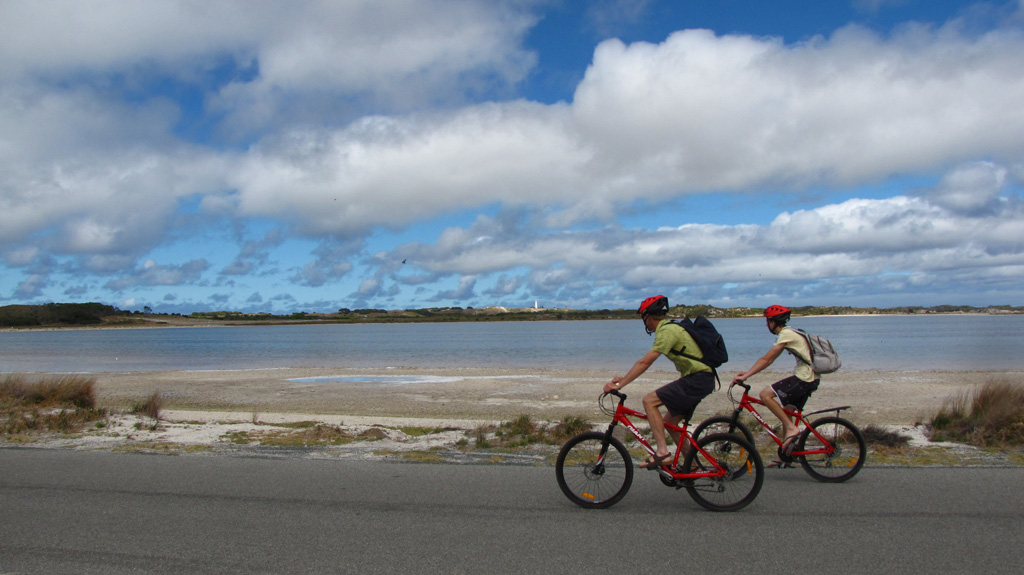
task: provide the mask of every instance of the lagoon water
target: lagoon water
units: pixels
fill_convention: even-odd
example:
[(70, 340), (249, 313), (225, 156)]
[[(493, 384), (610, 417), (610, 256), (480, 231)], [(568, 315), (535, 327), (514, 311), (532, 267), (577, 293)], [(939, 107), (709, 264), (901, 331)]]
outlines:
[[(231, 327), (17, 331), (0, 332), (0, 372), (38, 372), (83, 373), (179, 370), (228, 370), (294, 367), (544, 368), (625, 370), (649, 348), (652, 338), (646, 335), (639, 321), (591, 321), (295, 325)], [(1024, 370), (1024, 315), (989, 316), (931, 315), (927, 316), (871, 316), (795, 318), (790, 325), (828, 337), (842, 354), (844, 371), (877, 369), (894, 371), (955, 370)], [(761, 318), (714, 320), (728, 347), (731, 361), (722, 369), (732, 372), (746, 369), (775, 342)], [(656, 366), (669, 371), (672, 365), (662, 359)], [(784, 356), (786, 366), (794, 360)]]

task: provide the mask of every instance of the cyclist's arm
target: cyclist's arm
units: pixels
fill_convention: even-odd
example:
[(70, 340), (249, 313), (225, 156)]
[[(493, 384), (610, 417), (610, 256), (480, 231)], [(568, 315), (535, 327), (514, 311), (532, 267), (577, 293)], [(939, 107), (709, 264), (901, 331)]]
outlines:
[(780, 343), (773, 346), (765, 355), (758, 359), (750, 369), (744, 372), (741, 372), (736, 375), (732, 383), (733, 385), (737, 383), (742, 382), (771, 365), (782, 353), (785, 349), (785, 344)]
[(638, 377), (648, 369), (661, 354), (660, 352), (654, 350), (650, 350), (639, 360), (634, 365), (624, 377), (614, 377), (611, 382), (607, 383), (604, 388), (605, 393), (614, 390), (623, 388)]

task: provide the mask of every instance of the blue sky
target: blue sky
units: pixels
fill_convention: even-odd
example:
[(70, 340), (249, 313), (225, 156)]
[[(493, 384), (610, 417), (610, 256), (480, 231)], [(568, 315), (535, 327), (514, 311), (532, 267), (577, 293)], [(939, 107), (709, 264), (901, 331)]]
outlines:
[(770, 1), (351, 0), (343, 2), (0, 0), (0, 305), (79, 301), (158, 311), (331, 312), (340, 308), (511, 307), (629, 308), (651, 293), (666, 293), (672, 303), (728, 305), (1024, 305), (1024, 6), (1021, 1), (980, 3), (928, 0)]

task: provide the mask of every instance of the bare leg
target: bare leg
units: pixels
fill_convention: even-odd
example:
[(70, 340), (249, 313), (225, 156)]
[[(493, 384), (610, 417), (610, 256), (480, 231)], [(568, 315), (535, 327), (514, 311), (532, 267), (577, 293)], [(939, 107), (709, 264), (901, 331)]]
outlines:
[(644, 396), (643, 403), (656, 445), (656, 451), (657, 457), (662, 458), (670, 455), (667, 445), (663, 418), (659, 409), (663, 405), (660, 399), (654, 391)]
[[(677, 425), (683, 419), (682, 416), (669, 413), (664, 416), (663, 419), (664, 423), (673, 425)], [(671, 436), (675, 444), (678, 446), (681, 440), (681, 434), (679, 431), (668, 429), (666, 428), (667, 433)]]
[[(681, 415), (676, 415), (669, 413), (662, 419), (665, 423), (673, 425), (678, 425), (683, 418)], [(681, 432), (674, 430), (667, 430), (673, 439), (677, 447), (681, 446), (683, 440)], [(691, 449), (690, 445), (686, 445), (679, 453), (679, 464), (681, 464), (683, 460)]]
[(798, 434), (798, 430), (791, 420), (786, 414), (778, 400), (773, 389), (769, 386), (761, 390), (759, 396), (764, 404), (782, 423), (783, 427), (781, 437), (783, 441)]

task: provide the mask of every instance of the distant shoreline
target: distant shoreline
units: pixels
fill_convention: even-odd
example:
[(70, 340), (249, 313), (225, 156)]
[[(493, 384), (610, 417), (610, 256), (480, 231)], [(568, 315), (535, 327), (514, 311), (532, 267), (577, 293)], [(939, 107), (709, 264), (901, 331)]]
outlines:
[[(119, 315), (98, 324), (72, 324), (25, 326), (0, 326), (0, 332), (79, 330), (142, 329), (217, 327), (264, 327), (298, 325), (339, 325), (449, 323), (479, 323), (569, 321), (611, 321), (636, 319), (630, 316), (598, 317), (559, 317), (509, 318), (498, 315), (483, 314), (464, 319), (396, 318), (335, 319), (327, 318), (299, 319), (220, 320), (182, 316), (128, 316), (129, 320)], [(897, 312), (793, 315), (794, 319), (805, 318), (916, 317), (941, 316), (998, 317), (1024, 315), (1024, 312), (1011, 311), (1003, 312), (931, 312), (919, 313)], [(752, 319), (761, 318), (759, 314), (718, 317), (709, 319)], [(673, 315), (669, 317), (683, 317)]]

